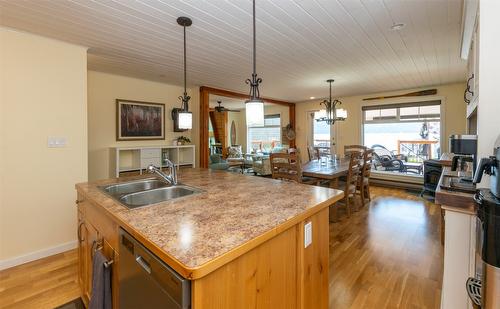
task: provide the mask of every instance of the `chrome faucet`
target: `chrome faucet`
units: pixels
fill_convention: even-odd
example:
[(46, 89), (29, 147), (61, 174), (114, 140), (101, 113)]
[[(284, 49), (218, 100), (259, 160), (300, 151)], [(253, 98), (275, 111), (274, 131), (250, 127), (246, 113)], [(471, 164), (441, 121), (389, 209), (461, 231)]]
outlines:
[(176, 168), (174, 163), (167, 159), (166, 158), (167, 167), (170, 169), (170, 173), (168, 175), (165, 173), (160, 169), (151, 164), (146, 168), (146, 171), (152, 174), (156, 174), (167, 182), (173, 185), (177, 185), (177, 177)]

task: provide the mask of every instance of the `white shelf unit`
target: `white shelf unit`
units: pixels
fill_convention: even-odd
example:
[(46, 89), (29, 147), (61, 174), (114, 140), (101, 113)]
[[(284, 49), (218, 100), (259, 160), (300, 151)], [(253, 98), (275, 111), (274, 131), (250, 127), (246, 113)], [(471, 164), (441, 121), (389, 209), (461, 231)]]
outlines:
[(186, 166), (195, 167), (195, 145), (187, 145), (171, 146), (163, 145), (161, 146), (149, 146), (127, 147), (115, 147), (111, 148), (111, 152), (112, 156), (111, 161), (111, 173), (112, 173), (111, 177), (119, 177), (120, 173), (138, 171), (141, 175), (148, 165), (152, 164), (158, 167), (166, 167), (165, 159), (168, 159), (174, 163), (178, 168)]

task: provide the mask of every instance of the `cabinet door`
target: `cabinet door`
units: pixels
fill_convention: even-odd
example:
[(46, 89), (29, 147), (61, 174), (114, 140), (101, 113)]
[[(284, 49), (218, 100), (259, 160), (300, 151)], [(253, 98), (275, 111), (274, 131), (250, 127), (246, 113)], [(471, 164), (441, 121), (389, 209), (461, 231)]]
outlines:
[(92, 225), (85, 221), (86, 238), (83, 242), (84, 251), (84, 255), (83, 260), (85, 264), (84, 269), (85, 267), (85, 274), (86, 279), (83, 283), (83, 291), (82, 295), (84, 300), (87, 304), (90, 299), (92, 287), (92, 277), (93, 267), (92, 262), (93, 252), (94, 248), (99, 236), (97, 231)]
[(84, 287), (87, 285), (87, 266), (88, 264), (85, 259), (86, 258), (85, 245), (84, 241), (87, 239), (87, 231), (82, 213), (78, 210), (78, 224), (77, 228), (78, 242), (78, 278), (79, 286), (81, 291), (81, 295), (84, 295), (85, 289)]

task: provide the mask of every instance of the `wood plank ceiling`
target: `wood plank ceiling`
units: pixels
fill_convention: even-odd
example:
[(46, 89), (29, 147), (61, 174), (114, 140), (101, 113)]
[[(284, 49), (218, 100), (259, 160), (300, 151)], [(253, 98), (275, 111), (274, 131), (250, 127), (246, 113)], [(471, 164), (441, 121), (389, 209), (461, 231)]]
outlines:
[[(459, 58), (462, 0), (257, 0), (257, 71), (263, 81), (261, 92), (264, 96), (296, 102), (306, 100), (311, 96), (324, 97), (328, 94), (327, 78), (335, 78), (334, 95), (344, 96), (443, 84), (465, 80), (466, 63)], [(88, 69), (127, 75), (182, 85), (182, 28), (175, 23), (178, 16), (190, 16), (194, 25), (188, 29), (188, 82), (191, 87), (203, 85), (244, 92), (249, 91), (244, 81), (251, 75), (251, 0), (161, 0), (155, 1), (133, 0), (63, 0), (42, 1), (34, 0), (0, 0), (0, 24), (6, 26), (89, 47)], [(407, 25), (400, 31), (391, 30), (390, 25), (401, 22)]]

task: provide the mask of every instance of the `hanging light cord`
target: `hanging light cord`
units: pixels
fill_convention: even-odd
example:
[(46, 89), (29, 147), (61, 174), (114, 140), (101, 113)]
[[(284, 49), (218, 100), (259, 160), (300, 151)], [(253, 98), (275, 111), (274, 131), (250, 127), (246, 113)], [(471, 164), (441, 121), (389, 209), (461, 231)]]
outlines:
[(256, 67), (256, 17), (255, 0), (253, 0), (253, 68), (252, 79), (247, 79), (245, 82), (250, 85), (250, 101), (261, 101), (260, 96), (260, 92), (258, 88), (258, 85), (262, 82), (262, 78), (257, 78)]
[(188, 103), (191, 97), (187, 95), (187, 87), (186, 89), (187, 80), (186, 76), (187, 74), (187, 70), (186, 51), (186, 27), (184, 24), (183, 28), (184, 32), (184, 79), (184, 91), (183, 96), (179, 96), (179, 98), (182, 102), (181, 110), (188, 111)]

